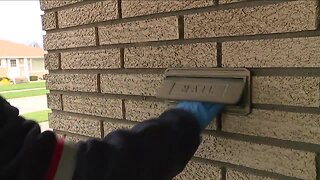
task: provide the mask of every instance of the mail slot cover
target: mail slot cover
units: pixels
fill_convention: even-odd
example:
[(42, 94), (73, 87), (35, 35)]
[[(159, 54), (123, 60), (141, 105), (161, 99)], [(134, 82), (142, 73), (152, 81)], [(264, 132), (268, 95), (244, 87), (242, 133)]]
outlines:
[(164, 82), (158, 92), (157, 97), (166, 99), (175, 100), (190, 100), (211, 102), (229, 104), (237, 104), (240, 100), (242, 96), (246, 83), (247, 79), (248, 71), (244, 69), (211, 68), (209, 69), (204, 69), (169, 69), (166, 71), (165, 78)]

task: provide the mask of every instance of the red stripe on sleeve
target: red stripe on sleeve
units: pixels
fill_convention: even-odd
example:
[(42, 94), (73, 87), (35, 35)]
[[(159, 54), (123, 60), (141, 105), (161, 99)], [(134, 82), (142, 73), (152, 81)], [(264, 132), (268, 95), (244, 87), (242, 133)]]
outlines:
[(46, 178), (46, 180), (54, 180), (55, 175), (58, 168), (59, 162), (61, 158), (64, 146), (64, 142), (63, 139), (58, 138), (57, 140), (53, 154), (53, 155), (48, 171)]

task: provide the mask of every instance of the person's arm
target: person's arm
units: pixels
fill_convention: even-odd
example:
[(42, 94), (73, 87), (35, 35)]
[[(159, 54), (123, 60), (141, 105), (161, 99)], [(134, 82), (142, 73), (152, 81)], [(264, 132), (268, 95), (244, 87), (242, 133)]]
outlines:
[[(41, 179), (71, 179), (72, 175), (74, 180), (89, 179), (95, 179), (116, 180), (120, 179), (155, 180), (160, 180), (170, 179), (181, 172), (196, 150), (200, 142), (200, 131), (204, 128), (203, 124), (208, 124), (219, 111), (222, 106), (206, 106), (203, 104), (184, 102), (179, 104), (176, 109), (170, 110), (165, 112), (158, 118), (142, 122), (130, 130), (121, 130), (113, 132), (108, 135), (102, 140), (95, 139), (80, 143), (76, 146), (57, 139), (53, 132), (48, 132), (40, 133), (40, 129), (38, 125), (32, 121), (27, 121), (18, 116), (18, 110), (12, 106), (0, 97), (0, 141), (1, 145), (0, 152), (0, 179), (30, 179), (34, 180)], [(211, 113), (212, 118), (206, 119), (199, 112)]]
[(50, 163), (56, 141), (56, 137), (53, 132), (45, 132), (41, 134), (39, 125), (32, 121), (27, 121), (23, 118), (18, 116), (19, 115), (19, 111), (0, 96), (0, 180), (18, 179), (43, 180), (45, 176)]
[(75, 174), (74, 179), (78, 180), (93, 179), (109, 179), (116, 180), (120, 179), (153, 180), (170, 180), (182, 171), (197, 149), (200, 143), (200, 133), (214, 118), (222, 109), (222, 105), (197, 102), (182, 102), (177, 105), (176, 109), (172, 109), (165, 112), (158, 118), (142, 122), (134, 127), (130, 130), (121, 130), (113, 132), (106, 136), (102, 141), (94, 140), (81, 143), (79, 147), (78, 162)]
[(93, 140), (81, 143), (80, 142), (77, 166), (74, 179), (78, 180), (93, 179), (116, 179), (161, 180), (172, 179), (177, 173), (181, 172), (196, 150), (200, 142), (200, 128), (195, 119), (190, 113), (183, 110), (169, 110), (162, 114), (159, 118), (146, 121), (141, 123), (129, 130), (118, 130), (107, 135), (102, 141), (98, 140)]

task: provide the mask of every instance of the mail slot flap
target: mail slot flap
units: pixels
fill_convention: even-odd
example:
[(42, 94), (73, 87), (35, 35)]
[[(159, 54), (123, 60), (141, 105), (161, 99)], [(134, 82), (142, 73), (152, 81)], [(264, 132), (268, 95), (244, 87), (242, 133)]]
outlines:
[(244, 78), (220, 78), (216, 77), (210, 78), (207, 77), (203, 78), (194, 78), (172, 77), (167, 77), (158, 92), (157, 98), (162, 98), (174, 100), (187, 100), (202, 101), (219, 103), (230, 104), (236, 104), (240, 101), (243, 91), (245, 87), (246, 79)]
[(165, 79), (162, 85), (158, 91), (157, 97), (163, 99), (169, 100), (169, 104), (175, 104), (175, 101), (182, 100), (189, 100), (211, 102), (227, 104), (227, 105), (224, 109), (224, 113), (238, 115), (247, 115), (251, 113), (251, 78), (250, 71), (244, 68), (168, 68), (165, 73)]
[(197, 69), (181, 68), (170, 68), (166, 70), (165, 75), (167, 77), (185, 77), (196, 78), (207, 78), (205, 77), (214, 78), (212, 77), (221, 78), (246, 78), (250, 76), (250, 72), (246, 69), (242, 68), (201, 68)]

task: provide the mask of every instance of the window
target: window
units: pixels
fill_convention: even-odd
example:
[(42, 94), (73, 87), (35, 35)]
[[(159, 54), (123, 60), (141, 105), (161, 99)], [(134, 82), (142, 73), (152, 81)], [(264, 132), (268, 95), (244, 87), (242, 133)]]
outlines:
[(17, 65), (16, 60), (10, 60), (10, 67), (17, 67)]

